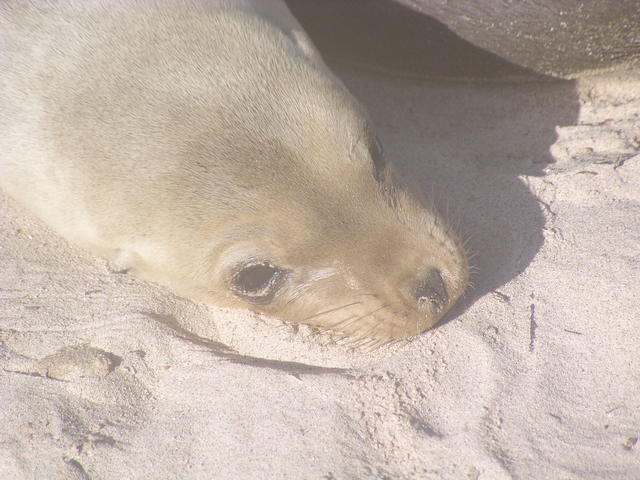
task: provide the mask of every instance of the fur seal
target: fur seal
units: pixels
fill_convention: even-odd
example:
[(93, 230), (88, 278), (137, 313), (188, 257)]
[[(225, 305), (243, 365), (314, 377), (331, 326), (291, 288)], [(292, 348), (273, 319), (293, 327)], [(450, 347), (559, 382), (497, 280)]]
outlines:
[(468, 280), (467, 258), (462, 245), (447, 224), (394, 181), (392, 168), (382, 155), (365, 111), (330, 71), (289, 11), (280, 0), (195, 1), (52, 0), (47, 2), (10, 0), (0, 3), (0, 186), (63, 236), (147, 280), (165, 285), (182, 296), (223, 306), (248, 308), (292, 322), (304, 323), (343, 338), (381, 343), (415, 335), (434, 325), (465, 290)]

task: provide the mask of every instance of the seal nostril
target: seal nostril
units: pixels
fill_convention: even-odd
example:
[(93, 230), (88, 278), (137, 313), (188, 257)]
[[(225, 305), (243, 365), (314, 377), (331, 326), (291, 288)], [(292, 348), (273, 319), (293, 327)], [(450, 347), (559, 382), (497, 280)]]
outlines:
[(420, 307), (429, 307), (434, 308), (438, 311), (445, 307), (448, 301), (448, 297), (442, 277), (440, 273), (437, 269), (432, 269), (418, 285), (415, 294), (415, 296)]

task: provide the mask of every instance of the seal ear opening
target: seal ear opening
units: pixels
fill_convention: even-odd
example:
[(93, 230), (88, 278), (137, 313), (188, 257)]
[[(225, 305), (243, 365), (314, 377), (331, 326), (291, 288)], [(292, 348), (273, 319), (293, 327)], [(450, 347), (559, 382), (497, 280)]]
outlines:
[(296, 28), (288, 31), (288, 35), (294, 43), (307, 58), (317, 61), (322, 61), (321, 57), (318, 51), (313, 44), (307, 35), (300, 29)]
[(385, 155), (381, 142), (371, 127), (368, 121), (358, 139), (352, 145), (351, 154), (352, 158), (362, 158), (366, 155), (371, 162), (372, 172), (375, 180), (379, 183), (383, 183), (387, 178), (389, 163)]
[(388, 162), (384, 154), (383, 148), (377, 136), (370, 134), (369, 151), (373, 163), (374, 171), (374, 177), (380, 184), (386, 179)]

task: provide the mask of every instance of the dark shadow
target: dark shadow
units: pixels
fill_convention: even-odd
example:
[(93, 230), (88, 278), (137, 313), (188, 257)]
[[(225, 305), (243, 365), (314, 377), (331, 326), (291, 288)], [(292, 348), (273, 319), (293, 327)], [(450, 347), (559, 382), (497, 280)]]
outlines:
[(544, 176), (546, 167), (553, 161), (548, 149), (556, 142), (555, 126), (576, 124), (579, 105), (573, 82), (553, 80), (530, 73), (476, 47), (457, 37), (438, 22), (387, 0), (348, 1), (342, 0), (288, 0), (289, 5), (333, 69), (356, 97), (368, 107), (388, 156), (398, 167), (402, 175), (416, 181), (468, 242), (477, 273), (472, 277), (474, 287), (448, 318), (461, 313), (478, 298), (499, 288), (525, 270), (544, 242), (547, 207), (539, 202), (528, 185), (528, 177)]
[(487, 51), (477, 48), (454, 33), (439, 21), (410, 9), (391, 0), (285, 0), (291, 11), (301, 23), (329, 64), (346, 63), (372, 69), (394, 72), (406, 76), (437, 78), (459, 78), (493, 79), (500, 78), (529, 79), (542, 77), (536, 73), (513, 64)]

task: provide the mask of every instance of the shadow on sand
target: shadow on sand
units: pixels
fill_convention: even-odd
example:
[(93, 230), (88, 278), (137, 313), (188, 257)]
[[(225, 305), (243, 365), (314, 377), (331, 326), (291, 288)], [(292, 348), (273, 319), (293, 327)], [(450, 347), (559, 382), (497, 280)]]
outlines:
[(544, 176), (546, 166), (553, 161), (548, 149), (556, 140), (555, 126), (575, 124), (580, 109), (573, 82), (552, 80), (511, 64), (462, 40), (436, 21), (387, 0), (345, 1), (289, 0), (289, 4), (330, 65), (351, 91), (370, 111), (388, 157), (397, 165), (400, 173), (417, 182), (467, 241), (476, 273), (472, 277), (474, 287), (447, 318), (453, 318), (465, 310), (479, 297), (496, 290), (525, 270), (544, 242), (545, 209), (528, 185), (530, 176)]

